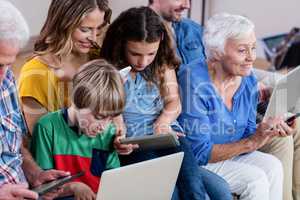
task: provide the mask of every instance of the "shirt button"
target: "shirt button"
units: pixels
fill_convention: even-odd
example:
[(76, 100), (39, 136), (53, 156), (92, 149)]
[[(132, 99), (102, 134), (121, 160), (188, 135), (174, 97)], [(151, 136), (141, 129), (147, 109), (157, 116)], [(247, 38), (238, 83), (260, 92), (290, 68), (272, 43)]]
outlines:
[(235, 132), (234, 128), (228, 128), (228, 133), (230, 134), (234, 134), (234, 130)]

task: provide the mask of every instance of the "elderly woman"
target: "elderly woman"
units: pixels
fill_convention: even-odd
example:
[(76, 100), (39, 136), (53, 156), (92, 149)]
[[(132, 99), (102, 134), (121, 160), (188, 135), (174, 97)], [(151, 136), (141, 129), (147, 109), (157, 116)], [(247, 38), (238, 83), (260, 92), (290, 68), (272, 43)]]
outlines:
[(192, 144), (192, 148), (199, 164), (223, 177), (229, 183), (231, 191), (239, 195), (240, 199), (275, 200), (282, 199), (283, 170), (280, 161), (272, 155), (256, 151), (275, 137), (281, 135), (290, 135), (294, 131), (280, 118), (270, 119), (266, 122), (256, 125), (256, 110), (258, 99), (257, 81), (252, 72), (252, 66), (255, 59), (256, 40), (253, 23), (246, 18), (239, 15), (219, 14), (212, 17), (207, 23), (204, 34), (204, 42), (207, 60), (197, 60), (192, 63), (181, 68), (178, 72), (178, 78), (181, 89), (182, 107), (183, 111), (178, 120), (184, 128), (188, 138)]

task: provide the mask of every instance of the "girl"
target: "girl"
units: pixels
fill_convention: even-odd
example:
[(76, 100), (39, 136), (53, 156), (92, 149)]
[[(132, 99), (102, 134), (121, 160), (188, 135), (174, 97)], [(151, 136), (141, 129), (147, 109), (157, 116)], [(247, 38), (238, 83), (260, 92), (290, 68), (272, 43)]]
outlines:
[(127, 156), (122, 156), (121, 161), (123, 165), (129, 164), (165, 155), (180, 151), (184, 151), (185, 154), (182, 166), (177, 181), (177, 187), (179, 195), (175, 192), (172, 199), (191, 199), (205, 199), (206, 189), (209, 190), (211, 185), (205, 182), (215, 183), (214, 187), (219, 189), (214, 191), (215, 195), (212, 199), (232, 199), (226, 182), (215, 175), (197, 166), (195, 159), (190, 150), (189, 145), (183, 136), (181, 129), (176, 120), (181, 111), (181, 107), (175, 70), (179, 66), (180, 62), (176, 57), (170, 34), (158, 15), (148, 7), (142, 7), (140, 8), (133, 8), (124, 12), (110, 25), (103, 43), (100, 55), (116, 66), (121, 69), (129, 65), (133, 68), (128, 79), (125, 83), (126, 101), (125, 112), (117, 119), (121, 124), (124, 119), (127, 131), (126, 136), (130, 137), (139, 135), (162, 134), (177, 131), (181, 145), (175, 149), (170, 149), (155, 151), (139, 152), (135, 152)]

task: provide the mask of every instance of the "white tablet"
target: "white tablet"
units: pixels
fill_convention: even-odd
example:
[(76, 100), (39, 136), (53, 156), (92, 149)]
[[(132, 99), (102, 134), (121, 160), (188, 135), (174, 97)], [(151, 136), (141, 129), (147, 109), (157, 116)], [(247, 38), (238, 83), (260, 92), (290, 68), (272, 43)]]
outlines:
[(280, 79), (281, 80), (278, 80), (270, 98), (268, 106), (263, 119), (267, 119), (269, 117), (274, 117), (279, 116), (288, 117), (288, 113), (294, 113), (296, 105), (299, 103), (300, 95), (300, 89), (299, 91), (300, 83), (300, 66), (298, 66)]

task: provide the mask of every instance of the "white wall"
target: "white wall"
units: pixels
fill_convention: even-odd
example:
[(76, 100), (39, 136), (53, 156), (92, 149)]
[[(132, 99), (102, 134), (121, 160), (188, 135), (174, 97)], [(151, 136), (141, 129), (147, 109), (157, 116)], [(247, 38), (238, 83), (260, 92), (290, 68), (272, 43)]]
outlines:
[(200, 24), (201, 24), (201, 18), (202, 12), (201, 14), (202, 8), (202, 0), (194, 0), (192, 1), (191, 14), (191, 18), (196, 21)]
[[(8, 0), (11, 2), (22, 12), (30, 27), (31, 35), (35, 36), (38, 35), (46, 18), (47, 13), (51, 0)], [(131, 7), (138, 6), (146, 5), (148, 4), (148, 0), (109, 0), (110, 7), (111, 7), (113, 11), (113, 15), (112, 17), (113, 19), (121, 13), (122, 11), (127, 9)]]
[(148, 0), (109, 0), (109, 2), (113, 12), (112, 18), (114, 19), (116, 17), (123, 11), (127, 9), (133, 7), (142, 6), (144, 5), (145, 7), (148, 3)]
[(31, 35), (35, 35), (34, 36), (38, 35), (46, 18), (47, 13), (51, 0), (8, 0), (11, 2), (21, 11), (27, 21), (30, 28)]
[[(227, 12), (231, 13), (244, 15), (251, 19), (255, 23), (257, 36), (260, 37), (272, 35), (280, 33), (287, 32), (294, 26), (300, 27), (300, 14), (299, 10), (300, 6), (300, 1), (298, 0), (240, 0), (207, 0), (208, 4), (208, 15), (210, 16), (213, 14), (220, 12)], [(199, 0), (193, 0), (196, 1), (201, 1)]]
[[(300, 14), (299, 10), (300, 4), (300, 0), (223, 0), (206, 0), (207, 4), (207, 15), (210, 16), (215, 13), (220, 12), (227, 12), (246, 15), (248, 17), (256, 24), (257, 37), (261, 37), (289, 31), (294, 26), (300, 27)], [(51, 0), (9, 0), (21, 10), (27, 20), (31, 30), (31, 35), (37, 35), (39, 32), (43, 23), (44, 23), (48, 8)], [(120, 12), (128, 8), (135, 6), (147, 5), (148, 0), (109, 0), (113, 11), (113, 18), (120, 14)], [(192, 18), (200, 23), (201, 17), (202, 0), (193, 0)]]

